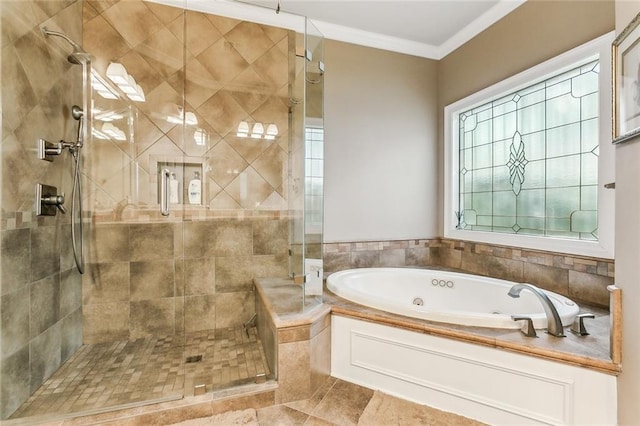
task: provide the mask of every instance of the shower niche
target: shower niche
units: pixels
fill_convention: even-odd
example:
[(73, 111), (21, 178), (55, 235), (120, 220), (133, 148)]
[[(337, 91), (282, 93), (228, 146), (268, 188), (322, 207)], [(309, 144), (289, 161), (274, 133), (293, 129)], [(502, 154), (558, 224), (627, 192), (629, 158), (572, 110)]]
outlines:
[(205, 168), (202, 160), (194, 159), (189, 162), (163, 161), (159, 161), (156, 166), (157, 190), (157, 201), (160, 205), (162, 201), (162, 182), (168, 171), (167, 182), (167, 196), (169, 200), (169, 204), (175, 207), (180, 206), (187, 208), (201, 207), (206, 205), (206, 200), (202, 197), (205, 192), (205, 185), (206, 179), (205, 172)]

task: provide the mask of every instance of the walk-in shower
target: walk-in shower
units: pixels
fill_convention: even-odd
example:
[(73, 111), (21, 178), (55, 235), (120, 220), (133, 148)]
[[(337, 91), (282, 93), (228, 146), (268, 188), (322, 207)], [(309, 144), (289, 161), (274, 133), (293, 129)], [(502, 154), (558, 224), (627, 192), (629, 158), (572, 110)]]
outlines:
[[(45, 8), (37, 0), (0, 1), (3, 22), (12, 23), (10, 37), (2, 37), (3, 49), (2, 100), (3, 104), (2, 165), (13, 173), (3, 173), (2, 259), (0, 320), (0, 417), (66, 416), (179, 399), (204, 392), (238, 393), (275, 386), (276, 374), (270, 368), (253, 318), (256, 314), (253, 278), (305, 276), (304, 183), (306, 106), (310, 98), (304, 86), (323, 77), (317, 70), (322, 50), (306, 46), (305, 18), (297, 16), (295, 29), (240, 20), (210, 12), (187, 10), (191, 0), (178, 1), (180, 8), (144, 0), (48, 2)], [(38, 183), (59, 187), (57, 194), (44, 194), (47, 203), (58, 203), (65, 191), (73, 198), (65, 214), (35, 217), (33, 187)], [(161, 213), (162, 171), (169, 170), (170, 208)], [(41, 138), (40, 153), (54, 161), (24, 160)], [(276, 16), (271, 8), (269, 15), (290, 23), (284, 10)], [(315, 67), (317, 73), (305, 76), (307, 62)], [(323, 84), (314, 84), (313, 94), (318, 95)], [(242, 126), (253, 130), (247, 134), (237, 131)]]

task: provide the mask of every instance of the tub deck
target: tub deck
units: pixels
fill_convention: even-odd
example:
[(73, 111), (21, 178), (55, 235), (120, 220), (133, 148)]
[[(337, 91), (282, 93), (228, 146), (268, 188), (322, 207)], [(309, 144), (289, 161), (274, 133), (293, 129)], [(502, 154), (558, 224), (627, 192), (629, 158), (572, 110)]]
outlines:
[(324, 302), (330, 305), (332, 314), (374, 322), (414, 331), (507, 350), (523, 354), (585, 367), (617, 376), (621, 370), (621, 365), (613, 361), (610, 353), (611, 329), (609, 312), (601, 308), (581, 306), (580, 313), (589, 312), (594, 314), (597, 318), (585, 321), (585, 326), (590, 334), (586, 336), (578, 336), (566, 329), (566, 337), (562, 338), (552, 336), (539, 329), (537, 338), (526, 337), (518, 330), (489, 328), (448, 324), (412, 318), (387, 312), (357, 304), (337, 296), (325, 287)]

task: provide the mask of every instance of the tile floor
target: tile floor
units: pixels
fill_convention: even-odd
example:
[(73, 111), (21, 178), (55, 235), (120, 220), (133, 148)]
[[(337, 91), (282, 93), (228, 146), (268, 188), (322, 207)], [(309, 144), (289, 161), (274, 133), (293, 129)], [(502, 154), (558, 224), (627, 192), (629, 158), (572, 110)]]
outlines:
[[(161, 338), (151, 337), (136, 340), (84, 345), (15, 412), (12, 418), (35, 416), (47, 414), (84, 413), (147, 401), (168, 399), (194, 395), (194, 386), (204, 384), (209, 391), (255, 381), (257, 376), (270, 374), (256, 328), (250, 328), (247, 334), (242, 327), (231, 328), (189, 333), (183, 345), (183, 339), (170, 337)], [(202, 355), (201, 361), (185, 363), (186, 358)]]
[(476, 426), (482, 423), (451, 413), (445, 412), (426, 406), (414, 403), (401, 399), (348, 382), (331, 377), (325, 383), (310, 399), (279, 405), (257, 409), (257, 417), (259, 426), (292, 425), (318, 426), (327, 425), (409, 425)]

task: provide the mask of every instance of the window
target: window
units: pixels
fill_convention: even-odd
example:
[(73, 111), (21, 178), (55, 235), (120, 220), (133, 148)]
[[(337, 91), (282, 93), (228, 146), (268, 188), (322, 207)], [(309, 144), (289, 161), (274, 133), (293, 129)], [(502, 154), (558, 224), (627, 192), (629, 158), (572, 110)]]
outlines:
[(610, 138), (610, 79), (608, 49), (611, 42), (608, 35), (451, 105), (445, 109), (447, 154), (447, 188), (445, 236), (449, 237), (570, 253), (613, 257), (612, 192), (604, 189), (603, 184), (613, 180), (613, 157)]
[(305, 127), (305, 183), (306, 187), (305, 196), (305, 227), (307, 233), (320, 233), (322, 229), (323, 213), (323, 155), (324, 129), (320, 127)]

